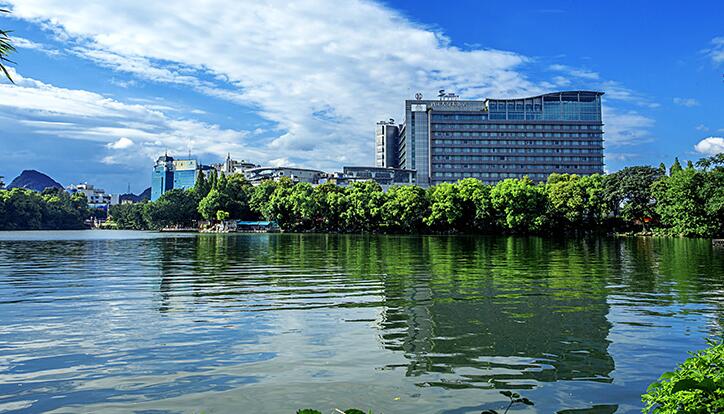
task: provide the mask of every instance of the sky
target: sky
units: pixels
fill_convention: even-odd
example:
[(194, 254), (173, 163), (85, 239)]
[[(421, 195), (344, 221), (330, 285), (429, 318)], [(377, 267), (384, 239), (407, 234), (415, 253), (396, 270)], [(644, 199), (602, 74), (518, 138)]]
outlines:
[(11, 31), (17, 49), (11, 67), (15, 84), (0, 80), (0, 173), (8, 182), (26, 168), (44, 172), (64, 185), (87, 182), (112, 192), (139, 192), (150, 186), (151, 165), (159, 155), (191, 156), (204, 163), (222, 162), (226, 155), (264, 165), (292, 165), (333, 171), (344, 165), (374, 165), (374, 126), (379, 119), (403, 119), (404, 101), (419, 92), (431, 99), (440, 88), (458, 94), (463, 99), (512, 98), (562, 90), (597, 90), (605, 93), (603, 102), (606, 171), (612, 172), (631, 165), (669, 165), (675, 158), (695, 160), (724, 150), (724, 1), (714, 0), (685, 4), (678, 1), (466, 1), (273, 0), (261, 1), (222, 0), (126, 1), (85, 0), (70, 7), (67, 0), (0, 0), (0, 6), (13, 12), (0, 18), (0, 28)]

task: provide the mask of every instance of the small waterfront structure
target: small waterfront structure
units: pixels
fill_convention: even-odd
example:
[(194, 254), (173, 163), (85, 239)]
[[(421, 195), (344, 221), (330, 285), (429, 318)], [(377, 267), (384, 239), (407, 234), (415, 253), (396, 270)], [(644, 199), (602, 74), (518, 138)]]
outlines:
[(236, 232), (271, 232), (278, 231), (279, 229), (278, 225), (272, 221), (236, 221)]

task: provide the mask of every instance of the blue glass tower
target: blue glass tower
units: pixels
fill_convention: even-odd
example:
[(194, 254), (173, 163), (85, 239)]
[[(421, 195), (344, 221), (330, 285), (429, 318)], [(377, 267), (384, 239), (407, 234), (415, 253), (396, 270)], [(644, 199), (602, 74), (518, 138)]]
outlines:
[(172, 189), (189, 189), (194, 187), (200, 168), (196, 160), (184, 159), (186, 160), (177, 160), (167, 155), (159, 157), (154, 166), (152, 174), (151, 201), (157, 200), (164, 193)]

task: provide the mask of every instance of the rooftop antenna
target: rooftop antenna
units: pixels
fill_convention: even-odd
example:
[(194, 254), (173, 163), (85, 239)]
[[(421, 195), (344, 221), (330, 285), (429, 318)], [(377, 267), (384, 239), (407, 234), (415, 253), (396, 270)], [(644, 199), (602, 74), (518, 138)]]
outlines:
[(444, 89), (440, 89), (438, 93), (438, 97), (439, 97), (441, 101), (442, 99), (445, 95), (445, 91)]
[(422, 100), (423, 96), (424, 95), (420, 92), (417, 92), (415, 95), (416, 100)]
[(131, 190), (130, 181), (128, 184), (127, 190), (127, 194), (131, 194)]

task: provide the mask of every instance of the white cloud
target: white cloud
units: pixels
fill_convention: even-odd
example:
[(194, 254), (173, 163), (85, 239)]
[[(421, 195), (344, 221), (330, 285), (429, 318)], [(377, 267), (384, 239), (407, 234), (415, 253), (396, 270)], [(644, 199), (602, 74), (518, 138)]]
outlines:
[(711, 48), (705, 50), (705, 52), (712, 60), (714, 64), (720, 64), (724, 63), (724, 36), (720, 36), (712, 39), (711, 44)]
[(564, 72), (576, 77), (589, 80), (596, 80), (600, 79), (599, 73), (592, 71), (583, 69), (575, 68), (570, 66), (559, 64), (554, 64), (549, 66), (549, 70), (560, 72)]
[(50, 56), (56, 56), (60, 55), (60, 52), (45, 45), (21, 37), (13, 36), (12, 41), (13, 45), (17, 48), (21, 48), (25, 49), (36, 50), (44, 53)]
[(605, 124), (605, 137), (608, 147), (635, 145), (653, 141), (650, 130), (656, 122), (650, 118), (633, 111), (622, 112), (605, 105), (602, 108), (602, 114)]
[(708, 127), (703, 124), (700, 124), (696, 126), (695, 129), (699, 131), (708, 131), (709, 129)]
[(711, 137), (705, 138), (698, 143), (694, 147), (696, 151), (702, 154), (709, 155), (714, 155), (724, 153), (724, 138), (720, 137), (715, 137)]
[(173, 117), (161, 110), (157, 109), (158, 105), (130, 104), (109, 98), (93, 92), (58, 87), (25, 77), (10, 69), (16, 84), (0, 83), (0, 122), (8, 126), (12, 124), (20, 125), (32, 133), (100, 143), (115, 152), (102, 158), (105, 163), (124, 163), (134, 165), (146, 163), (165, 150), (175, 153), (184, 153), (188, 151), (215, 159), (222, 157), (228, 152), (235, 154), (250, 154), (261, 159), (269, 158), (268, 154), (248, 146), (246, 142), (247, 132), (229, 129), (191, 119)]
[[(273, 124), (250, 133), (171, 116), (173, 110), (154, 102), (123, 103), (89, 91), (63, 89), (29, 79), (13, 91), (0, 85), (0, 104), (18, 99), (16, 111), (25, 111), (20, 121), (37, 132), (113, 144), (124, 137), (134, 142), (133, 152), (120, 149), (106, 155), (105, 163), (136, 162), (139, 152), (151, 158), (164, 150), (185, 152), (189, 147), (195, 152), (223, 156), (229, 151), (236, 157), (263, 163), (289, 163), (318, 168), (335, 168), (342, 164), (372, 164), (374, 124), (378, 119), (401, 118), (404, 100), (420, 90), (429, 98), (439, 89), (458, 92), (463, 98), (520, 97), (580, 83), (606, 91), (606, 100), (618, 100), (652, 108), (657, 105), (615, 82), (602, 80), (598, 72), (561, 65), (551, 65), (549, 70), (562, 73), (550, 82), (532, 83), (520, 71), (531, 60), (520, 54), (471, 46), (472, 50), (455, 47), (445, 35), (414, 23), (389, 8), (367, 0), (250, 1), (210, 0), (200, 6), (197, 1), (179, 0), (171, 2), (87, 0), (82, 7), (69, 8), (67, 0), (10, 0), (14, 17), (33, 22), (52, 31), (60, 41), (68, 41), (70, 53), (108, 68), (146, 80), (178, 85), (249, 108)], [(639, 143), (652, 139), (649, 130), (654, 121), (635, 112), (604, 108), (608, 144), (613, 146)], [(259, 138), (262, 131), (265, 137), (276, 132), (276, 138)], [(202, 115), (189, 108), (189, 115)], [(121, 80), (117, 85), (134, 86)]]
[(106, 146), (111, 149), (125, 149), (130, 147), (134, 145), (133, 141), (125, 137), (120, 137), (117, 141), (107, 144)]
[(373, 135), (375, 120), (399, 117), (403, 110), (402, 101), (421, 89), (427, 97), (444, 88), (468, 98), (521, 96), (542, 92), (541, 88), (528, 80), (518, 71), (529, 59), (516, 53), (487, 49), (464, 50), (453, 46), (444, 35), (413, 23), (387, 7), (367, 0), (336, 1), (328, 0), (245, 2), (210, 0), (200, 7), (197, 1), (152, 2), (137, 0), (119, 2), (89, 1), (83, 7), (69, 8), (66, 0), (13, 0), (13, 16), (49, 27), (62, 38), (71, 39), (75, 45), (72, 52), (99, 64), (149, 80), (183, 85), (215, 97), (254, 108), (260, 116), (276, 124), (280, 136), (259, 144), (258, 151), (275, 151), (279, 155), (319, 168), (346, 162), (369, 163), (373, 161)]
[(688, 107), (692, 107), (697, 106), (700, 104), (697, 99), (691, 98), (683, 98), (675, 97), (677, 98), (673, 98), (673, 102), (677, 105)]
[(628, 161), (637, 158), (642, 155), (638, 153), (622, 152), (606, 152), (606, 159), (608, 160), (619, 161), (623, 162), (624, 161)]

